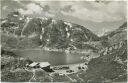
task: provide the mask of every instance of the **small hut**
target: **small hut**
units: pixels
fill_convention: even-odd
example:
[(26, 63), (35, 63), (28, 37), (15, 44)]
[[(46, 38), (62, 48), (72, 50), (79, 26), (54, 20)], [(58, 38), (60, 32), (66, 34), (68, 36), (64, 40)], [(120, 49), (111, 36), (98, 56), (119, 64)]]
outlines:
[(39, 66), (42, 68), (46, 68), (44, 67), (49, 68), (50, 68), (50, 63), (46, 62), (39, 62)]
[(40, 68), (48, 72), (52, 72), (52, 69), (50, 69), (50, 63), (46, 62), (39, 62), (39, 64)]
[(34, 68), (40, 68), (46, 71), (47, 72), (53, 72), (53, 71), (50, 67), (50, 63), (48, 62), (34, 62), (30, 64), (29, 67)]

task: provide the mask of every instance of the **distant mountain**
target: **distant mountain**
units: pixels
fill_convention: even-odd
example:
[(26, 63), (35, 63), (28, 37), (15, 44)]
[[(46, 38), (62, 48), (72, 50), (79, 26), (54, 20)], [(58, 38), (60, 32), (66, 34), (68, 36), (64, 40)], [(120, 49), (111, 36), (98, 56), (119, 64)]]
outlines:
[(110, 45), (110, 46), (116, 43), (118, 43), (123, 40), (127, 40), (127, 22), (126, 22), (124, 23), (120, 26), (120, 27), (115, 30), (110, 32), (107, 34), (102, 36), (101, 39), (103, 46), (106, 46)]
[(56, 48), (64, 48), (62, 49), (69, 48), (75, 49), (77, 48), (82, 49), (86, 47), (87, 46), (83, 44), (86, 42), (91, 41), (98, 41), (99, 39), (100, 38), (88, 29), (84, 27), (83, 26), (68, 22), (60, 20), (55, 20), (51, 18), (40, 17), (38, 18), (30, 18), (22, 15), (18, 12), (12, 12), (6, 17), (8, 18), (3, 19), (1, 23), (2, 31), (3, 33), (12, 34), (16, 37), (17, 37), (18, 41), (17, 43), (20, 47), (21, 41), (23, 44), (23, 41), (28, 43), (26, 43), (27, 45), (30, 41), (31, 44), (34, 44), (34, 46), (38, 46)]

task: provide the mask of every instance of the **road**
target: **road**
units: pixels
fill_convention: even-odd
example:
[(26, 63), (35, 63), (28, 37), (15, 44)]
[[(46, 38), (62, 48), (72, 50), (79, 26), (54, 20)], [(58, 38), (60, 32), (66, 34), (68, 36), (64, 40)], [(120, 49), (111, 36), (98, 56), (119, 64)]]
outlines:
[(66, 77), (70, 79), (70, 81), (74, 82), (78, 82), (77, 81), (76, 79), (72, 79), (72, 78), (65, 74)]
[(82, 73), (79, 73), (75, 75), (79, 78), (77, 79), (79, 79), (83, 82), (85, 81), (83, 79), (79, 77), (80, 76), (78, 75)]
[(33, 70), (33, 75), (29, 81), (30, 82), (32, 81), (30, 80), (34, 80), (32, 79), (36, 80), (35, 75), (35, 71), (37, 70), (33, 69), (32, 72)]

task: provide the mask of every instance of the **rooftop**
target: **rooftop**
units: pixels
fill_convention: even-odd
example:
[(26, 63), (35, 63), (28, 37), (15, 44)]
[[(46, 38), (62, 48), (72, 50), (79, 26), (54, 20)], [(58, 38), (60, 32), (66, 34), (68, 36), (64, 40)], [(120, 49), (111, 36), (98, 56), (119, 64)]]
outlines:
[(32, 67), (37, 65), (39, 63), (36, 62), (31, 63), (29, 66)]
[(48, 62), (39, 62), (40, 67), (45, 67), (50, 66), (50, 63)]
[(33, 67), (35, 66), (38, 65), (41, 67), (45, 67), (50, 66), (50, 63), (48, 62), (34, 62), (32, 63), (28, 66)]

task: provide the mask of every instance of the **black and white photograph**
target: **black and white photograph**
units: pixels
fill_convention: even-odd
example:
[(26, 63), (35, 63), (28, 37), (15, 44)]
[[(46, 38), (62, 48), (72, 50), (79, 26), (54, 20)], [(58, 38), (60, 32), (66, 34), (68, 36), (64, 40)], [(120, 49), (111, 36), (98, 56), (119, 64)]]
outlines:
[(1, 67), (0, 74), (2, 83), (8, 83), (6, 82), (12, 83), (17, 82), (17, 83), (21, 82), (26, 83), (30, 82), (37, 83), (37, 82), (42, 83), (127, 83), (127, 4), (127, 0), (0, 0), (0, 41), (1, 39), (0, 48), (1, 55), (0, 57), (1, 63)]

